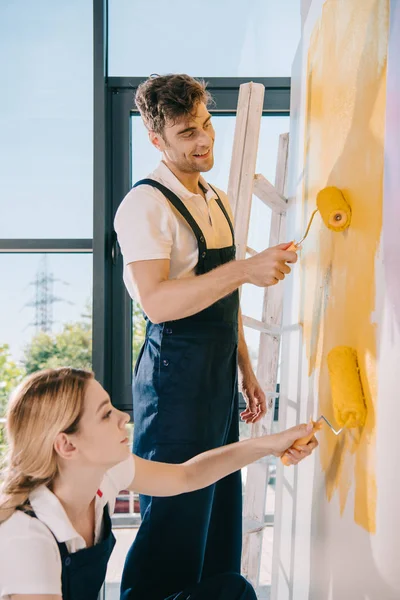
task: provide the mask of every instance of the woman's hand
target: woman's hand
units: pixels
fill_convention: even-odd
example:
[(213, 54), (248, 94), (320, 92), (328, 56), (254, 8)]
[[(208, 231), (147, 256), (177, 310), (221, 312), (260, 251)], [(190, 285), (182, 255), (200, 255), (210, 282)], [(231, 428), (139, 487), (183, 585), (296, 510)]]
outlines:
[(313, 424), (309, 423), (296, 426), (279, 433), (266, 436), (268, 445), (272, 448), (272, 452), (275, 456), (280, 457), (284, 454), (289, 457), (290, 463), (295, 465), (303, 459), (310, 455), (312, 451), (319, 445), (317, 440), (314, 435), (306, 445), (296, 445), (296, 449), (292, 447), (297, 440), (310, 434), (313, 429)]

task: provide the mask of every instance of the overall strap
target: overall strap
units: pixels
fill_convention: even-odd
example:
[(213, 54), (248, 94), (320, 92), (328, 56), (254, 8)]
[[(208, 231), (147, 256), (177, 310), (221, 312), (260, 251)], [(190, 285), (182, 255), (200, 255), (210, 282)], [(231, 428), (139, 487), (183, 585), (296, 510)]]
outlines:
[(235, 243), (235, 238), (234, 229), (230, 218), (226, 210), (224, 205), (221, 200), (218, 194), (212, 185), (208, 183), (209, 187), (213, 190), (217, 197), (217, 203), (224, 215), (227, 221), (231, 231), (232, 236), (232, 240), (233, 246)]
[(150, 179), (142, 179), (134, 184), (133, 188), (142, 185), (148, 185), (158, 189), (170, 202), (187, 222), (193, 231), (198, 243), (200, 257), (207, 249), (204, 235), (197, 223), (189, 211), (179, 197), (166, 187), (157, 181)]
[(62, 561), (67, 557), (69, 553), (66, 545), (65, 542), (58, 542), (58, 541), (55, 535), (51, 529), (41, 521), (38, 518), (36, 514), (30, 505), (25, 509), (21, 507), (18, 507), (17, 510), (24, 512), (30, 517), (38, 519), (44, 525), (45, 525), (52, 535), (59, 549)]

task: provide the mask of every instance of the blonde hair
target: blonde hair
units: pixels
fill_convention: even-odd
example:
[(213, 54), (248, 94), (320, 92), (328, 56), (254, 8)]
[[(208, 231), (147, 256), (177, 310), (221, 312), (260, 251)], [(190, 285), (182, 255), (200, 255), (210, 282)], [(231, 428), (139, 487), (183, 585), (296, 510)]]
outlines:
[(39, 371), (29, 376), (22, 381), (11, 396), (7, 412), (6, 427), (9, 448), (5, 463), (5, 468), (2, 474), (3, 483), (0, 494), (0, 523), (4, 522), (18, 509), (27, 507), (29, 494), (41, 484), (50, 485), (58, 472), (57, 457), (54, 447), (56, 436), (61, 432), (72, 434), (76, 432), (83, 410), (87, 382), (94, 377), (91, 372), (67, 367)]

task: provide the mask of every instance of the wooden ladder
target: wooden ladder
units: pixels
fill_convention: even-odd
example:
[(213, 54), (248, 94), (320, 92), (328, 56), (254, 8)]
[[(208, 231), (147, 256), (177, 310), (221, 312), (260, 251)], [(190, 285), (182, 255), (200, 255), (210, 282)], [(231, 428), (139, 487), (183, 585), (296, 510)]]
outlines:
[[(228, 196), (232, 205), (235, 223), (235, 232), (238, 260), (257, 253), (247, 244), (253, 193), (272, 210), (269, 240), (264, 246), (274, 246), (284, 241), (287, 201), (284, 195), (286, 181), (289, 133), (280, 135), (275, 181), (274, 186), (262, 175), (255, 173), (259, 137), (264, 97), (264, 85), (250, 82), (240, 86), (232, 157), (228, 188)], [(243, 315), (243, 325), (260, 331), (257, 377), (267, 397), (268, 412), (264, 420), (251, 426), (251, 436), (255, 437), (271, 433), (277, 395), (277, 379), (279, 356), (283, 298), (283, 283), (264, 289), (262, 321)], [(259, 579), (263, 533), (266, 524), (265, 513), (266, 496), (269, 476), (269, 460), (265, 459), (248, 466), (244, 505), (244, 535), (242, 571), (256, 589), (260, 599)]]

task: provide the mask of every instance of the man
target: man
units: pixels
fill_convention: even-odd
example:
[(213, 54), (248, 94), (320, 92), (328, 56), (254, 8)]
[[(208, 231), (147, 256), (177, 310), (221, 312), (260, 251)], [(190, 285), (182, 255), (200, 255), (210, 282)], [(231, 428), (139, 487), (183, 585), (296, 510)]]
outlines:
[[(124, 199), (116, 214), (115, 227), (124, 258), (124, 280), (131, 295), (139, 301), (147, 318), (146, 339), (135, 368), (133, 387), (134, 452), (142, 457), (163, 462), (180, 463), (202, 451), (238, 441), (238, 365), (241, 387), (248, 406), (241, 416), (246, 423), (255, 423), (267, 413), (265, 396), (253, 371), (245, 341), (239, 306), (238, 287), (247, 282), (263, 287), (276, 284), (291, 272), (287, 263), (296, 263), (297, 253), (285, 251), (290, 243), (268, 249), (249, 259), (236, 261), (231, 209), (226, 195), (206, 182), (199, 174), (212, 168), (215, 135), (207, 105), (210, 99), (204, 84), (186, 75), (168, 75), (150, 78), (137, 89), (136, 103), (149, 133), (150, 142), (162, 153), (162, 162), (148, 178), (137, 183)], [(142, 524), (126, 560), (122, 581), (122, 598), (160, 600), (192, 583), (220, 573), (240, 571), (242, 519), (241, 478), (238, 472), (205, 490), (172, 498), (141, 497)]]

